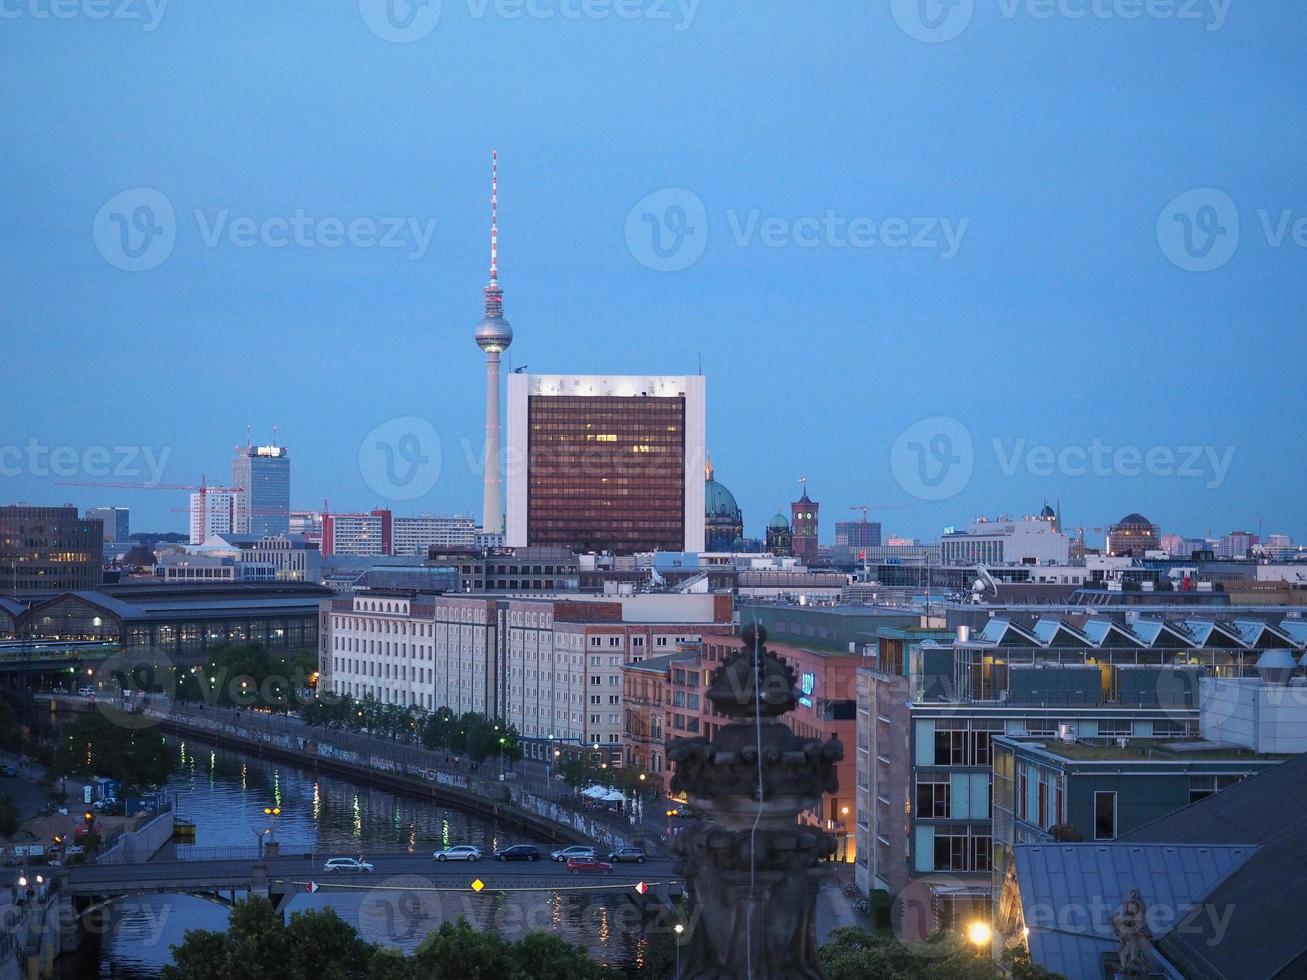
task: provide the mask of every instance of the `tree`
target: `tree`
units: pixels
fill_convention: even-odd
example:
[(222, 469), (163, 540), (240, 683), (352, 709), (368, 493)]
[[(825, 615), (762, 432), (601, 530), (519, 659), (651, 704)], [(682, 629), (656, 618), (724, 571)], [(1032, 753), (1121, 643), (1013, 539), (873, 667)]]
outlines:
[(286, 934), (289, 950), (288, 975), (323, 980), (351, 980), (368, 976), (374, 948), (358, 936), (357, 931), (331, 908), (291, 914)]
[(125, 794), (129, 791), (164, 782), (173, 771), (175, 760), (160, 734), (149, 729), (139, 730), (121, 728), (101, 713), (84, 714), (70, 726), (55, 755), (54, 766), (60, 774), (107, 777), (121, 782)]
[(416, 949), (414, 956), (420, 975), (436, 980), (505, 980), (519, 977), (510, 944), (496, 934), (477, 931), (461, 917), (455, 924), (444, 923), (424, 939)]
[(940, 934), (923, 944), (906, 944), (888, 935), (876, 934), (860, 928), (841, 927), (832, 931), (829, 941), (819, 951), (822, 966), (831, 980), (864, 980), (868, 977), (891, 977), (897, 980), (991, 980), (1000, 975), (996, 964), (955, 934)]
[(426, 718), (421, 734), (421, 739), (424, 746), (429, 749), (441, 749), (448, 748), (457, 722), (456, 715), (447, 707), (443, 706), (438, 708)]
[(542, 932), (532, 932), (514, 945), (513, 954), (523, 977), (532, 980), (603, 980), (616, 975), (591, 959), (581, 947), (568, 943), (558, 936)]
[(12, 798), (7, 794), (0, 794), (0, 835), (10, 839), (21, 825), (21, 816)]

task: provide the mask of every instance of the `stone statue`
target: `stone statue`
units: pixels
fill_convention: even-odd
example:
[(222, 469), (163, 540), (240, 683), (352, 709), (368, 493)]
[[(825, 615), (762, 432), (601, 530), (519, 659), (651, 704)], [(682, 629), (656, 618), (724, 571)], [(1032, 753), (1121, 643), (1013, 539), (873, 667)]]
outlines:
[(824, 871), (818, 861), (835, 853), (835, 838), (819, 828), (799, 825), (797, 814), (820, 803), (822, 793), (839, 789), (833, 765), (844, 756), (838, 740), (801, 739), (777, 719), (797, 705), (794, 671), (765, 648), (766, 631), (749, 626), (743, 633), (745, 648), (716, 670), (706, 696), (718, 712), (733, 720), (721, 727), (711, 741), (701, 738), (675, 740), (667, 755), (676, 764), (670, 787), (708, 815), (702, 823), (675, 838), (672, 845), (700, 916), (681, 957), (680, 980), (822, 980), (815, 935), (815, 902)]
[(1126, 977), (1147, 977), (1152, 970), (1153, 960), (1151, 953), (1153, 936), (1147, 923), (1146, 908), (1137, 887), (1130, 891), (1119, 912), (1112, 914), (1111, 923), (1119, 941), (1120, 974)]

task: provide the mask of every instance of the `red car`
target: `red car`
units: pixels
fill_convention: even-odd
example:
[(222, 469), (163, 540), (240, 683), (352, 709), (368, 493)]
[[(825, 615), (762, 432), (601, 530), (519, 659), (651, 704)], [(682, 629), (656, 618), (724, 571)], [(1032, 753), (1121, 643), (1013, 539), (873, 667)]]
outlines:
[(591, 857), (589, 858), (571, 858), (567, 860), (566, 865), (567, 870), (572, 873), (585, 872), (613, 872), (613, 864)]

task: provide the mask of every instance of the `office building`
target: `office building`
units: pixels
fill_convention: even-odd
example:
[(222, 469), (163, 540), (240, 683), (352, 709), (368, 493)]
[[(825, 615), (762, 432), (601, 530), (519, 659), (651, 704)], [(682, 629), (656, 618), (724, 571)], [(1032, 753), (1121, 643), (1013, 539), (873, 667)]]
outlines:
[(1252, 668), (1265, 644), (1285, 645), (1291, 635), (1264, 622), (1094, 616), (1076, 619), (995, 616), (974, 636), (964, 625), (950, 641), (925, 640), (912, 650), (909, 666), (907, 765), (910, 783), (890, 802), (908, 809), (908, 875), (937, 898), (941, 925), (978, 913), (988, 919), (995, 851), (991, 814), (993, 739), (1006, 735), (1066, 739), (1193, 739), (1199, 727), (1199, 678), (1239, 676)]
[(261, 536), (290, 534), (290, 464), (288, 447), (272, 445), (260, 446), (247, 445), (237, 448), (233, 464), (232, 486), (237, 492), (233, 531)]
[[(261, 537), (231, 533), (211, 534), (202, 546), (190, 548), (192, 554), (231, 559), (238, 564), (251, 566), (250, 570), (236, 572), (234, 576), (237, 580), (249, 578), (264, 580), (266, 574), (262, 569), (269, 569), (273, 581), (319, 583), (322, 578), (321, 556), (318, 543), (297, 535)], [(256, 565), (260, 571), (252, 570)]]
[(557, 593), (577, 591), (581, 586), (578, 557), (567, 548), (549, 547), (511, 549), (497, 548), (485, 552), (448, 549), (433, 547), (427, 553), (428, 562), (452, 567), (458, 572), (458, 585), (456, 591), (467, 592)]
[(393, 520), (391, 512), (385, 509), (379, 509), (366, 513), (340, 514), (322, 514), (322, 531), (321, 554), (325, 558), (337, 555), (367, 556), (388, 556), (393, 554)]
[(395, 516), (392, 522), (393, 554), (399, 556), (417, 556), (426, 557), (430, 549), (449, 550), (473, 549), (476, 544), (476, 523), (473, 517), (420, 515), (407, 517)]
[(0, 594), (87, 589), (96, 588), (102, 581), (103, 522), (99, 520), (79, 517), (77, 508), (70, 506), (53, 507), (16, 504), (0, 507)]
[(1066, 565), (1069, 559), (1069, 538), (1056, 529), (1055, 523), (1041, 516), (1030, 516), (1019, 519), (1001, 517), (994, 519), (978, 518), (964, 531), (944, 534), (939, 542), (942, 563), (972, 565), (1040, 565), (1051, 564)]
[(101, 521), (104, 529), (103, 540), (105, 544), (115, 544), (128, 542), (130, 538), (130, 528), (129, 509), (124, 507), (99, 507), (87, 509), (84, 516), (88, 519)]
[(841, 521), (835, 523), (835, 546), (852, 549), (855, 553), (862, 549), (880, 547), (882, 542), (882, 530), (880, 522), (860, 521)]
[(189, 542), (192, 546), (203, 545), (211, 536), (231, 534), (237, 531), (237, 514), (239, 494), (235, 490), (206, 488), (190, 494), (190, 519)]
[(659, 550), (697, 552), (705, 550), (705, 389), (703, 376), (576, 376), (511, 374), (508, 380), (508, 459), (510, 463), (506, 540), (509, 547), (558, 545), (582, 552), (638, 553)]
[(1249, 531), (1241, 531), (1235, 530), (1221, 537), (1217, 549), (1217, 557), (1239, 559), (1248, 557), (1253, 548), (1260, 543), (1258, 535)]
[(818, 558), (818, 542), (819, 504), (810, 499), (804, 482), (801, 498), (797, 501), (791, 503), (791, 526), (793, 555), (806, 565), (816, 564)]

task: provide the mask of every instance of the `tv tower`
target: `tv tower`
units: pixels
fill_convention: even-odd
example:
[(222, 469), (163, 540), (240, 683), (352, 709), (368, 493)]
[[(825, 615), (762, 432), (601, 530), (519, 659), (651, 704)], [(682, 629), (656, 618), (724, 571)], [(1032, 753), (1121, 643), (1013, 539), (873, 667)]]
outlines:
[(490, 276), (488, 284), (484, 288), (484, 317), (475, 330), (475, 342), (486, 354), (486, 423), (484, 452), (485, 466), (483, 502), (483, 531), (489, 534), (503, 534), (503, 519), (502, 478), (500, 468), (501, 423), (500, 418), (500, 354), (511, 344), (513, 335), (511, 325), (503, 318), (502, 293), (497, 276), (497, 150), (492, 150)]

